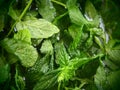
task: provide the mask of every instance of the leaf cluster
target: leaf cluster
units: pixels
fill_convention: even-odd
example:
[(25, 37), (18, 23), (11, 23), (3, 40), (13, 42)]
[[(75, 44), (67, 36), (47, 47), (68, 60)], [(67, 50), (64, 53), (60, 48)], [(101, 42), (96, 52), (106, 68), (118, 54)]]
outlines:
[[(3, 0), (1, 0), (0, 3), (0, 56), (0, 89), (3, 90), (118, 90), (120, 83), (119, 77), (120, 73), (120, 55), (119, 24), (120, 20), (118, 18), (120, 13), (119, 8), (117, 1), (109, 0), (104, 1), (102, 0), (10, 0), (7, 3)], [(111, 10), (115, 12), (113, 14)]]

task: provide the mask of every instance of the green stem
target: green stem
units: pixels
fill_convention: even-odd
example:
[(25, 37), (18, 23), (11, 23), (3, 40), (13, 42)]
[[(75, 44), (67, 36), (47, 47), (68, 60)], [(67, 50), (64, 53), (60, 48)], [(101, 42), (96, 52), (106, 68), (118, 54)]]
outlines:
[(60, 90), (61, 82), (59, 82), (58, 86), (58, 90)]
[(53, 2), (64, 7), (65, 8), (67, 8), (66, 5), (60, 2), (55, 0), (50, 0)]
[(63, 17), (69, 13), (67, 12), (63, 13), (63, 14), (59, 16), (54, 19), (53, 24), (55, 24), (56, 25), (58, 20), (62, 18)]
[(10, 30), (6, 36), (7, 37), (10, 35), (14, 28), (18, 21), (19, 22), (25, 14), (28, 9), (30, 6), (33, 0), (30, 0), (29, 2), (19, 17), (18, 20), (16, 20), (14, 24), (12, 26)]

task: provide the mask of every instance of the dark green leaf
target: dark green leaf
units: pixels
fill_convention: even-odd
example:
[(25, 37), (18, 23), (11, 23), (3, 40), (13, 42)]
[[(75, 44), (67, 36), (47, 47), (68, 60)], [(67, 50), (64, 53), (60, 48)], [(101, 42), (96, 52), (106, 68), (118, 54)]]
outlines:
[[(107, 79), (106, 74), (107, 76), (107, 74), (104, 67), (102, 66), (100, 66), (97, 71), (96, 75), (95, 76), (95, 83), (98, 88), (98, 90), (105, 90), (103, 89), (107, 87), (107, 81), (106, 83)], [(106, 90), (109, 90), (109, 86), (108, 89)]]
[(96, 75), (95, 76), (95, 82), (98, 88), (98, 90), (118, 90), (120, 83), (119, 77), (120, 73), (119, 69), (118, 71), (114, 71), (109, 73), (108, 72), (107, 68), (105, 68), (101, 66), (102, 67), (99, 67)]
[(93, 20), (93, 18), (94, 20), (97, 15), (98, 15), (96, 10), (92, 3), (88, 0), (86, 2), (85, 9), (86, 16), (87, 14), (89, 18)]
[(53, 5), (50, 0), (36, 0), (38, 7), (38, 11), (43, 18), (49, 21), (53, 21), (53, 19), (54, 19), (56, 14), (55, 9)]
[(50, 55), (48, 54), (42, 58), (39, 58), (34, 65), (33, 67), (32, 65), (32, 67), (28, 69), (27, 78), (29, 82), (27, 83), (31, 84), (38, 81), (41, 77), (41, 76), (49, 71), (50, 65), (49, 66), (50, 60)]
[(110, 40), (106, 46), (106, 50), (109, 58), (110, 59), (117, 65), (119, 66), (120, 64), (120, 56), (119, 58), (120, 52), (120, 41), (112, 40)]
[(0, 15), (0, 32), (3, 30), (4, 26), (4, 15)]
[(17, 62), (19, 59), (16, 55), (9, 53), (8, 52), (7, 59), (9, 64), (13, 64)]
[(18, 17), (15, 10), (14, 10), (12, 6), (9, 7), (9, 11), (8, 14), (13, 18), (11, 19), (17, 20), (18, 18)]
[(49, 73), (46, 73), (46, 74), (42, 76), (33, 89), (34, 90), (44, 90), (48, 89), (49, 90), (49, 88), (54, 86), (57, 82), (58, 74), (58, 72), (60, 71), (56, 70)]
[(10, 70), (10, 66), (7, 64), (1, 67), (0, 68), (0, 83), (2, 83), (6, 81), (9, 77), (10, 73), (9, 74)]
[(107, 78), (109, 81), (110, 86), (112, 90), (118, 90), (120, 85), (120, 77), (119, 79), (120, 74), (120, 70), (116, 71), (115, 71), (110, 74)]
[(19, 73), (18, 67), (16, 67), (15, 80), (16, 86), (18, 90), (24, 90), (25, 88), (25, 80), (24, 82), (25, 77), (20, 76)]
[(70, 18), (72, 23), (73, 23), (80, 26), (88, 23), (87, 21), (82, 14), (79, 8), (80, 7), (78, 7), (76, 2), (78, 1), (76, 0), (72, 1), (74, 0), (68, 0), (67, 5), (67, 6), (69, 13)]
[(0, 67), (4, 66), (6, 63), (5, 57), (1, 55), (0, 56)]

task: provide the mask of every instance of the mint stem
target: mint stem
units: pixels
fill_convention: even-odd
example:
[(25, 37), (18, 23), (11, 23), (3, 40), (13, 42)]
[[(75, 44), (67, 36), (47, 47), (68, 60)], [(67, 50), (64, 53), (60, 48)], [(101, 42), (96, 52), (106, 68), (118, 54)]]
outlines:
[(14, 24), (12, 26), (10, 30), (6, 36), (7, 37), (10, 35), (14, 28), (18, 21), (19, 22), (25, 14), (28, 9), (30, 6), (33, 0), (30, 0), (29, 2), (19, 17), (18, 20), (16, 20)]

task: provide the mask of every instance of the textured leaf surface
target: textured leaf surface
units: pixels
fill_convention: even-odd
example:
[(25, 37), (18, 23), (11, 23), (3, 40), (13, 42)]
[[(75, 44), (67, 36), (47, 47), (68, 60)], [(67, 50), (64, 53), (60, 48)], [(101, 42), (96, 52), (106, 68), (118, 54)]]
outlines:
[(43, 18), (49, 21), (52, 21), (55, 17), (55, 13), (56, 15), (55, 9), (52, 3), (51, 4), (51, 0), (37, 0), (38, 8), (39, 8), (38, 11)]
[(69, 60), (69, 55), (68, 55), (66, 50), (63, 44), (64, 43), (58, 43), (55, 45), (56, 59), (56, 63), (60, 65), (62, 68), (62, 66), (66, 66), (68, 64)]
[(44, 77), (43, 75), (35, 86), (33, 90), (41, 90), (48, 89), (53, 86), (57, 83), (58, 71), (56, 70), (57, 71), (53, 71), (49, 73), (44, 75)]
[(31, 44), (31, 35), (29, 30), (20, 30), (15, 34), (14, 35), (14, 39), (24, 41), (30, 44)]
[(80, 26), (73, 25), (69, 27), (69, 34), (72, 36), (73, 40), (73, 41), (70, 45), (70, 50), (75, 49), (76, 49), (79, 43), (80, 43), (82, 32), (83, 26), (80, 27)]
[(33, 66), (37, 59), (38, 55), (36, 49), (32, 46), (27, 43), (21, 41), (17, 41), (14, 39), (4, 39), (4, 42), (3, 40), (2, 45), (6, 50), (7, 51), (10, 53), (14, 54), (19, 57), (21, 63), (24, 67), (28, 67)]
[(74, 0), (68, 0), (67, 5), (69, 13), (70, 18), (72, 23), (73, 23), (80, 26), (80, 25), (87, 24), (87, 21), (84, 17), (79, 9), (79, 8), (76, 4), (77, 0), (72, 1)]
[(46, 38), (50, 37), (55, 34), (59, 32), (59, 30), (56, 26), (49, 22), (43, 19), (39, 19), (37, 20), (29, 20), (21, 22), (18, 22), (16, 26), (16, 27), (18, 31), (21, 30), (25, 30), (26, 29), (30, 31), (32, 39), (33, 38)]
[(52, 44), (50, 40), (45, 40), (42, 44), (41, 50), (40, 48), (41, 53), (45, 53), (43, 54), (48, 53), (52, 54), (53, 52), (53, 48)]

